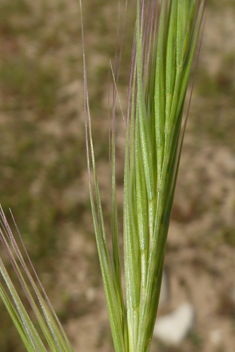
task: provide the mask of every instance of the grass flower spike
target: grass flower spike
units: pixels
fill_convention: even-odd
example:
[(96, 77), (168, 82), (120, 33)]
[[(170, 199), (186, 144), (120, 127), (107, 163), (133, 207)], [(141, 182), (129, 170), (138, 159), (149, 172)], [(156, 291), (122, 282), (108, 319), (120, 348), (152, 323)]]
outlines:
[[(83, 42), (86, 143), (91, 206), (96, 239), (114, 344), (116, 352), (145, 352), (149, 351), (159, 300), (166, 242), (181, 151), (186, 121), (183, 117), (183, 110), (191, 67), (198, 38), (206, 0), (136, 0), (136, 20), (129, 89), (127, 115), (125, 119), (126, 136), (124, 181), (123, 232), (119, 233), (119, 215), (116, 198), (115, 159), (115, 101), (118, 96), (116, 88), (119, 74), (119, 59), (116, 55), (114, 66), (111, 71), (114, 77), (113, 102), (110, 145), (111, 173), (111, 201), (112, 251), (108, 246), (98, 182), (92, 136), (91, 119), (89, 105), (85, 57), (83, 27), (82, 32)], [(28, 352), (72, 352), (73, 350), (37, 276), (18, 230), (20, 246), (16, 241), (0, 206), (0, 242), (21, 286), (23, 292), (37, 321), (35, 325), (17, 291), (3, 261), (3, 255), (0, 259), (0, 297), (12, 319)], [(122, 282), (122, 265), (119, 242), (123, 234), (125, 283)]]
[[(25, 346), (27, 352), (47, 352), (49, 347), (51, 352), (74, 352), (63, 329), (40, 282), (23, 243), (20, 233), (18, 232), (22, 248), (21, 250), (15, 239), (0, 205), (0, 241), (5, 251), (23, 290), (24, 294), (28, 301), (37, 321), (36, 325), (33, 321), (21, 299), (9, 275), (1, 257), (0, 258), (0, 273), (3, 280), (0, 280), (0, 296)], [(24, 257), (28, 258), (25, 261)]]
[(126, 135), (123, 220), (125, 284), (125, 298), (122, 291), (115, 181), (115, 132), (112, 128), (111, 154), (112, 158), (112, 250), (111, 255), (108, 249), (97, 177), (92, 139), (85, 66), (85, 105), (87, 133), (87, 151), (89, 174), (93, 170), (94, 182), (94, 191), (92, 186), (93, 182), (90, 175), (90, 190), (92, 211), (101, 267), (115, 348), (117, 352), (147, 352), (149, 348), (156, 316), (161, 284), (165, 248), (184, 132), (186, 118), (183, 122), (183, 111), (189, 77), (205, 5), (204, 0), (137, 0), (137, 12), (128, 104), (128, 111), (126, 121)]

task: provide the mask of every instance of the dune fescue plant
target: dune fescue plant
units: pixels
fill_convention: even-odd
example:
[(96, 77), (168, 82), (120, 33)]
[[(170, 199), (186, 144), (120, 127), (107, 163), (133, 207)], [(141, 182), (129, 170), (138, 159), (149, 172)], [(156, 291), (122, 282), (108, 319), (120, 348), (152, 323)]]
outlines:
[[(17, 278), (30, 305), (31, 309), (34, 314), (37, 323), (34, 323), (23, 302), (19, 295), (15, 286), (4, 264), (3, 260), (0, 256), (0, 296), (25, 346), (27, 352), (48, 352), (48, 348), (53, 352), (72, 352), (73, 350), (67, 337), (57, 317), (45, 292), (33, 266), (23, 242), (21, 235), (17, 229), (21, 246), (18, 245), (3, 211), (2, 207), (0, 207), (0, 240), (7, 256), (15, 272)], [(1, 349), (1, 341), (0, 346)]]
[[(206, 0), (136, 0), (136, 20), (129, 88), (127, 115), (124, 119), (126, 130), (124, 181), (123, 232), (119, 234), (119, 220), (116, 197), (115, 158), (115, 101), (118, 95), (116, 88), (118, 81), (119, 69), (117, 56), (114, 66), (111, 70), (114, 78), (113, 105), (110, 151), (111, 161), (111, 198), (112, 250), (108, 246), (98, 182), (92, 136), (91, 119), (89, 105), (85, 59), (84, 40), (83, 36), (85, 110), (86, 142), (91, 205), (96, 239), (114, 344), (116, 352), (145, 352), (149, 351), (158, 305), (164, 260), (164, 254), (176, 181), (187, 115), (183, 113), (189, 77), (197, 42), (200, 35), (200, 28)], [(25, 295), (37, 320), (34, 324), (16, 289), (3, 261), (0, 256), (0, 296), (10, 315), (28, 352), (73, 352), (72, 348), (37, 276), (18, 230), (20, 246), (18, 245), (1, 207), (0, 212), (0, 240)], [(119, 242), (121, 234), (124, 242), (123, 256), (124, 260), (125, 282), (122, 282), (122, 263)]]
[[(149, 350), (158, 306), (163, 268), (165, 248), (179, 163), (186, 121), (183, 117), (184, 105), (189, 77), (205, 5), (204, 0), (136, 0), (137, 11), (133, 52), (130, 78), (127, 116), (125, 120), (126, 126), (126, 137), (124, 183), (123, 228), (125, 284), (125, 296), (123, 292), (121, 278), (121, 263), (119, 247), (119, 236), (115, 180), (115, 118), (113, 114), (111, 146), (112, 183), (112, 251), (109, 252), (102, 211), (93, 147), (85, 67), (85, 105), (87, 133), (87, 149), (88, 167), (90, 174), (90, 194), (93, 219), (101, 268), (108, 308), (114, 344), (117, 352), (145, 352)], [(116, 87), (118, 76), (117, 69), (115, 84)]]

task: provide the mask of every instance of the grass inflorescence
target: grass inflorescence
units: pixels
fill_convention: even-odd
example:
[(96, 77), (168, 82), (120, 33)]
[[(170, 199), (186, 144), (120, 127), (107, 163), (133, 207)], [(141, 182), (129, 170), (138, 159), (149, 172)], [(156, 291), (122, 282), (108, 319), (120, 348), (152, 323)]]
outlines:
[[(136, 0), (136, 20), (129, 88), (127, 115), (124, 119), (126, 134), (124, 183), (123, 227), (125, 286), (122, 280), (122, 264), (119, 244), (120, 236), (116, 189), (115, 160), (115, 102), (120, 99), (117, 92), (120, 58), (116, 53), (115, 64), (111, 68), (111, 74), (114, 78), (113, 103), (111, 123), (110, 153), (111, 167), (111, 198), (112, 250), (109, 250), (100, 195), (92, 136), (91, 119), (89, 105), (84, 45), (83, 47), (84, 69), (86, 142), (90, 196), (95, 233), (108, 308), (114, 344), (116, 352), (145, 352), (149, 351), (158, 305), (167, 235), (186, 121), (183, 112), (188, 82), (206, 0)], [(3, 279), (0, 283), (0, 296), (8, 311), (28, 352), (37, 351), (72, 352), (72, 348), (55, 314), (33, 267), (19, 233), (21, 250), (16, 242), (1, 207), (0, 209), (0, 240), (31, 308), (37, 320), (37, 324), (33, 323), (17, 291), (1, 257), (0, 260), (0, 272)], [(52, 77), (45, 72), (45, 76), (40, 74), (35, 76), (40, 87), (41, 77), (52, 89), (52, 96), (43, 91), (41, 104), (47, 112), (53, 110), (56, 87), (52, 72)], [(13, 75), (16, 80), (14, 86), (25, 84), (24, 96), (29, 100), (33, 97), (24, 67), (18, 67)], [(21, 96), (22, 91), (9, 86), (4, 93)], [(6, 73), (2, 71), (0, 77), (8, 81)], [(57, 184), (64, 183), (63, 172)], [(117, 32), (124, 33), (121, 25)], [(22, 252), (28, 260), (23, 259)]]
[[(126, 138), (124, 184), (123, 224), (125, 281), (125, 298), (122, 290), (115, 180), (115, 118), (113, 114), (111, 146), (112, 184), (112, 251), (110, 255), (108, 248), (96, 170), (92, 139), (85, 66), (85, 101), (88, 167), (90, 175), (90, 190), (92, 210), (98, 249), (114, 342), (116, 351), (141, 352), (148, 351), (156, 316), (160, 291), (166, 241), (186, 121), (183, 117), (184, 106), (188, 82), (204, 9), (205, 1), (188, 0), (164, 1), (137, 1), (137, 12), (128, 104), (128, 110), (126, 120)], [(94, 189), (91, 174), (91, 169), (94, 177)]]

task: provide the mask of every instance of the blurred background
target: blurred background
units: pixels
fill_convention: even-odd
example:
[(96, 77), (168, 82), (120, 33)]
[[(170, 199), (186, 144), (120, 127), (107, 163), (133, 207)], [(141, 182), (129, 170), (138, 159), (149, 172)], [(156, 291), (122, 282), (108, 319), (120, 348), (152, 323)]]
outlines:
[[(100, 272), (90, 211), (85, 152), (83, 96), (82, 50), (79, 5), (78, 0), (0, 0), (0, 201), (8, 216), (10, 206), (36, 269), (76, 352), (113, 351), (111, 336)], [(191, 303), (195, 311), (195, 322), (188, 337), (177, 347), (167, 347), (154, 338), (151, 351), (212, 352), (234, 352), (235, 340), (235, 104), (235, 4), (233, 0), (208, 0), (204, 35), (185, 139), (166, 253), (167, 295), (159, 311), (159, 315), (169, 314), (186, 301)], [(109, 231), (109, 163), (108, 140), (109, 124), (108, 120), (109, 60), (114, 58), (118, 18), (118, 1), (86, 0), (83, 5), (87, 64), (91, 110), (98, 170), (107, 227)], [(124, 112), (126, 107), (128, 81), (135, 16), (135, 1), (131, 0), (127, 9), (122, 61), (120, 71), (119, 92)], [(21, 352), (25, 350), (4, 307), (0, 301), (0, 352)], [(118, 206), (122, 206), (122, 175), (124, 155), (125, 131), (119, 107), (117, 107), (117, 162)], [(122, 23), (124, 7), (121, 3), (120, 10)]]

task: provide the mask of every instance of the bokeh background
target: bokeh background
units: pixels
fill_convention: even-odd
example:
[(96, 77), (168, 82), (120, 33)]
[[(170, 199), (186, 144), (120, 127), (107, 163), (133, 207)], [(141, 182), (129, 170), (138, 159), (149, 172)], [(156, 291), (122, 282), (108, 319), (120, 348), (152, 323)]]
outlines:
[[(112, 343), (93, 231), (88, 194), (85, 149), (83, 104), (83, 84), (80, 17), (78, 0), (1, 0), (0, 5), (0, 202), (9, 216), (8, 207), (12, 210), (34, 264), (76, 352), (113, 351)], [(159, 314), (170, 312), (187, 299), (196, 309), (196, 321), (192, 332), (178, 349), (160, 346), (157, 340), (153, 340), (152, 351), (211, 352), (233, 352), (235, 344), (235, 112), (235, 0), (208, 0), (205, 30), (187, 128), (171, 221), (165, 264), (169, 282), (169, 298), (166, 305), (161, 308)], [(114, 58), (118, 16), (118, 1), (85, 0), (83, 9), (89, 90), (96, 154), (105, 216), (109, 230), (109, 144), (108, 140), (109, 126), (108, 118), (109, 60)], [(119, 83), (119, 93), (124, 111), (126, 106), (128, 78), (135, 17), (135, 0), (128, 4)], [(0, 352), (21, 352), (25, 350), (4, 307), (0, 301)], [(120, 209), (122, 204), (122, 178), (125, 130), (119, 106), (117, 108), (117, 164), (118, 202)], [(121, 2), (120, 9), (122, 23), (124, 6)]]

